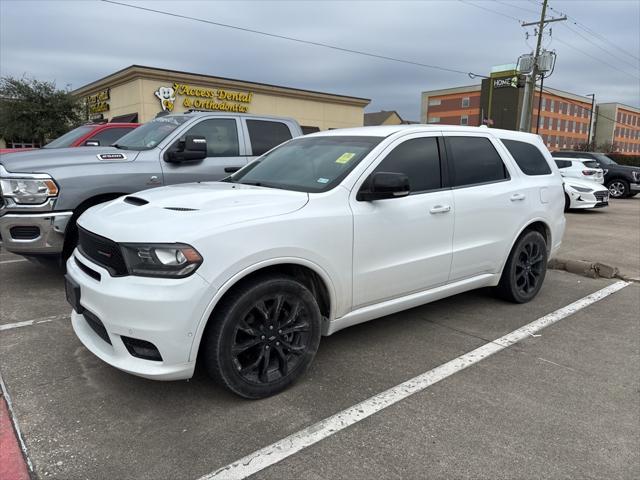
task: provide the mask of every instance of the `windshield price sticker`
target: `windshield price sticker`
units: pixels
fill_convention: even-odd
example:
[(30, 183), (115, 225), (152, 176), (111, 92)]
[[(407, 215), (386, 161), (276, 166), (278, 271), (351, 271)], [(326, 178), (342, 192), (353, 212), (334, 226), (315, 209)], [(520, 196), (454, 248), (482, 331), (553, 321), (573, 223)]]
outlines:
[(336, 159), (335, 163), (341, 164), (345, 164), (349, 162), (355, 155), (355, 153), (345, 153), (342, 155), (337, 159)]

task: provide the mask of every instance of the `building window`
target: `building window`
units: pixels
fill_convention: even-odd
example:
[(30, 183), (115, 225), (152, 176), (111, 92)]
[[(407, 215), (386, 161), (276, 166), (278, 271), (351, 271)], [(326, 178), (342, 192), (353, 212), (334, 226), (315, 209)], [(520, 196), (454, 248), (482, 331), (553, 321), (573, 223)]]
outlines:
[(541, 110), (544, 111), (546, 110), (546, 98), (543, 97), (541, 103)]
[(437, 106), (441, 105), (441, 99), (429, 99), (428, 102), (428, 106)]
[(429, 117), (428, 119), (428, 123), (439, 123), (440, 121), (440, 117)]
[(468, 108), (470, 105), (470, 98), (468, 97), (464, 97), (462, 98), (462, 102), (461, 104), (462, 108)]
[(468, 125), (468, 119), (469, 121), (468, 115), (462, 115), (460, 119), (460, 125)]
[(550, 112), (554, 112), (555, 105), (555, 101), (553, 100), (551, 100), (550, 103)]

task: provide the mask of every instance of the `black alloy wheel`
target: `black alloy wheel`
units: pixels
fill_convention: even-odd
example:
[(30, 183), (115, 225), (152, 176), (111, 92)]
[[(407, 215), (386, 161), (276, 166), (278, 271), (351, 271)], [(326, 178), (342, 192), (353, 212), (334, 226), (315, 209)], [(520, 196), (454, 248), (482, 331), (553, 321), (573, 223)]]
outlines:
[(304, 373), (315, 356), (320, 340), (321, 315), (315, 297), (304, 285), (287, 276), (256, 278), (242, 284), (225, 296), (211, 318), (202, 345), (203, 358), (210, 375), (218, 382), (240, 396), (253, 399), (266, 397), (282, 391)]
[(537, 231), (530, 230), (524, 232), (513, 247), (503, 271), (501, 279), (496, 289), (498, 294), (505, 299), (517, 303), (525, 303), (533, 299), (539, 291), (546, 275), (548, 254), (545, 238)]

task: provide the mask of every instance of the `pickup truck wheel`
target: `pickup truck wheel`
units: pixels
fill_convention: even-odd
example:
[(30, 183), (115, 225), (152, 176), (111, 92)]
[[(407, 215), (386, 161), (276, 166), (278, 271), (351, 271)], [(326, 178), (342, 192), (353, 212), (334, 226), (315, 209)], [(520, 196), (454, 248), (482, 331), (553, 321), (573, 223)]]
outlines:
[(210, 375), (219, 383), (240, 396), (251, 399), (263, 398), (282, 391), (304, 373), (315, 356), (319, 344), (321, 316), (316, 299), (304, 285), (287, 277), (262, 277), (250, 281), (223, 299), (210, 320), (210, 325), (203, 341), (203, 360)]
[(533, 299), (539, 291), (545, 278), (547, 266), (547, 253), (546, 242), (543, 236), (537, 231), (528, 231), (518, 239), (510, 254), (497, 287), (497, 293), (504, 299), (517, 303), (525, 303)]
[(620, 179), (615, 179), (608, 182), (607, 187), (609, 189), (610, 197), (615, 198), (622, 198), (628, 195), (630, 189), (629, 184), (626, 180)]

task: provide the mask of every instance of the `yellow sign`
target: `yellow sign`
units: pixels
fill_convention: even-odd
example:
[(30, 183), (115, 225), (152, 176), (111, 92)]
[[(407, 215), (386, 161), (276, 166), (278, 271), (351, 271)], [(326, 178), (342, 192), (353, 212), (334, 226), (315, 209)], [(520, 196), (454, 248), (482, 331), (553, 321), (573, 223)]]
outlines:
[(253, 92), (242, 92), (211, 88), (195, 87), (187, 84), (183, 84), (175, 82), (172, 87), (161, 86), (154, 93), (159, 100), (163, 111), (173, 111), (175, 104), (177, 95), (183, 96), (182, 105), (187, 109), (191, 109), (219, 111), (226, 111), (243, 113), (247, 112), (253, 96)]
[(105, 112), (109, 110), (110, 89), (108, 88), (93, 95), (86, 97), (87, 106), (90, 114), (95, 114)]
[(345, 153), (336, 159), (335, 163), (341, 164), (345, 164), (349, 162), (355, 155), (355, 153)]

